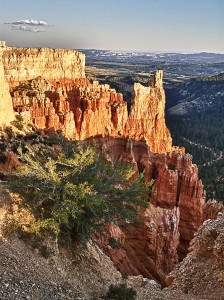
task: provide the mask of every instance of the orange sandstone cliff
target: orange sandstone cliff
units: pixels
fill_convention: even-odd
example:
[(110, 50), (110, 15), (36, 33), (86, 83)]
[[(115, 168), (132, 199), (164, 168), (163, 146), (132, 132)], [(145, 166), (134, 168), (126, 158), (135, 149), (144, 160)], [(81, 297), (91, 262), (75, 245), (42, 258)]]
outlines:
[[(133, 275), (142, 274), (147, 277), (155, 278), (163, 282), (165, 277), (174, 267), (187, 253), (189, 243), (198, 227), (202, 224), (205, 213), (203, 209), (204, 205), (204, 196), (203, 185), (199, 179), (197, 166), (193, 164), (190, 155), (185, 155), (183, 149), (172, 147), (172, 140), (164, 120), (165, 98), (162, 80), (163, 72), (158, 70), (150, 79), (150, 84), (147, 88), (138, 83), (134, 85), (131, 109), (129, 114), (122, 94), (118, 93), (107, 84), (102, 85), (95, 81), (91, 83), (85, 76), (84, 67), (84, 56), (75, 50), (27, 49), (9, 47), (4, 51), (3, 60), (6, 77), (10, 87), (14, 110), (22, 115), (27, 122), (31, 122), (39, 129), (61, 130), (67, 138), (79, 140), (92, 140), (98, 148), (108, 149), (114, 159), (121, 159), (130, 161), (139, 172), (144, 171), (148, 179), (154, 179), (153, 194), (150, 199), (150, 207), (142, 212), (143, 226), (133, 228), (109, 227), (110, 234), (124, 244), (125, 249), (110, 249), (110, 256), (119, 270)], [(105, 237), (101, 237), (100, 243), (107, 246), (108, 242)]]
[(203, 222), (204, 192), (202, 183), (198, 178), (198, 170), (196, 165), (192, 164), (191, 156), (175, 152), (170, 155), (163, 155), (152, 153), (145, 142), (129, 140), (122, 138), (118, 139), (109, 137), (103, 138), (98, 137), (94, 139), (95, 145), (110, 152), (113, 159), (124, 159), (133, 163), (139, 170), (144, 171), (149, 180), (154, 178), (153, 193), (150, 199), (150, 207), (142, 212), (142, 218), (143, 222), (142, 226), (137, 226), (126, 228), (121, 226), (118, 228), (113, 226), (108, 228), (111, 235), (124, 245), (125, 250), (111, 248), (108, 243), (108, 238), (102, 237), (99, 242), (110, 249), (110, 256), (119, 270), (124, 273), (136, 275), (143, 274), (145, 277), (154, 278), (163, 283), (166, 275), (172, 270), (179, 260), (186, 256), (189, 244), (195, 232)]
[(56, 130), (62, 130), (68, 138), (82, 140), (96, 135), (119, 137), (126, 137), (138, 140), (145, 140), (149, 146), (152, 152), (163, 153), (172, 151), (172, 142), (170, 134), (165, 124), (164, 116), (165, 102), (165, 96), (162, 81), (163, 71), (157, 71), (156, 74), (151, 76), (151, 82), (149, 87), (145, 87), (138, 83), (134, 85), (133, 92), (133, 99), (130, 113), (128, 116), (127, 104), (123, 99), (123, 95), (118, 93), (107, 84), (101, 85), (97, 82), (90, 83), (85, 77), (85, 56), (81, 53), (74, 50), (39, 48), (24, 48), (6, 47), (3, 54), (3, 61), (5, 72), (5, 76), (9, 84), (15, 110), (21, 112), (27, 112), (28, 119), (35, 124), (37, 128), (42, 129), (54, 128)]

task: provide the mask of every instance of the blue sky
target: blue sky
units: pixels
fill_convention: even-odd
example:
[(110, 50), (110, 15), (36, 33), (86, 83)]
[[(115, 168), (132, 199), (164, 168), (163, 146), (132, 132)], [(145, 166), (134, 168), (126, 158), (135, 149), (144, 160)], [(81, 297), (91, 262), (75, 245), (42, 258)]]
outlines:
[(0, 0), (0, 40), (5, 40), (10, 45), (21, 46), (67, 48), (79, 49), (84, 48), (125, 50), (198, 52), (203, 51), (224, 53), (224, 0), (6, 0)]

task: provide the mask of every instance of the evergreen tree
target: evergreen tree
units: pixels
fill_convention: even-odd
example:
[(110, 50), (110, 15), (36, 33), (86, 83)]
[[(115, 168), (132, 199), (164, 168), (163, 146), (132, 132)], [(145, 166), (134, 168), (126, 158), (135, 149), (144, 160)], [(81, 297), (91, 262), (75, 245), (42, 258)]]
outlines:
[(19, 149), (20, 157), (24, 162), (24, 165), (17, 169), (13, 177), (12, 184), (13, 188), (22, 195), (36, 217), (36, 221), (32, 226), (32, 231), (40, 235), (47, 230), (57, 235), (61, 232), (86, 240), (90, 239), (93, 233), (102, 231), (108, 223), (118, 222), (123, 224), (127, 224), (139, 222), (139, 214), (142, 208), (148, 207), (148, 197), (151, 183), (146, 184), (142, 173), (135, 180), (129, 180), (133, 174), (132, 168), (126, 164), (122, 163), (118, 163), (114, 164), (106, 159), (104, 155), (98, 154), (91, 148), (87, 146), (83, 147), (78, 146), (74, 147), (64, 147), (63, 153), (58, 157), (54, 157), (51, 153), (37, 153), (31, 147), (25, 152)]

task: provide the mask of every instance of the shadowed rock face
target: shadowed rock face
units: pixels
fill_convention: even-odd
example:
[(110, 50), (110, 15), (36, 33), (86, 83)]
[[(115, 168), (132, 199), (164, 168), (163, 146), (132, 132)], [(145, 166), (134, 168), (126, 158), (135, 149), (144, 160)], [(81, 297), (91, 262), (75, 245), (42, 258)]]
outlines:
[[(181, 290), (186, 293), (192, 292), (192, 294), (199, 295), (205, 299), (223, 299), (224, 291), (224, 216), (222, 212), (219, 212), (217, 220), (206, 220), (196, 233), (191, 243), (190, 252), (187, 256), (177, 268), (167, 276), (166, 281), (171, 288)], [(209, 205), (214, 207), (211, 202)]]
[[(198, 170), (196, 165), (192, 164), (191, 157), (188, 155), (174, 153), (170, 155), (161, 155), (150, 152), (149, 148), (145, 142), (124, 139), (95, 137), (93, 141), (96, 147), (101, 148), (111, 154), (113, 160), (121, 159), (132, 162), (136, 170), (144, 171), (147, 178), (156, 180), (153, 186), (153, 193), (149, 200), (150, 204), (149, 208), (142, 211), (142, 217), (143, 223), (140, 227), (135, 226), (130, 228), (109, 226), (109, 235), (100, 238), (100, 243), (110, 248), (109, 255), (119, 270), (124, 273), (135, 275), (143, 274), (145, 277), (154, 278), (163, 283), (166, 276), (172, 270), (179, 260), (186, 256), (189, 244), (196, 231), (203, 221), (204, 193), (202, 184), (198, 177)], [(114, 237), (124, 245), (125, 249), (112, 249), (108, 244), (108, 239), (110, 235)]]

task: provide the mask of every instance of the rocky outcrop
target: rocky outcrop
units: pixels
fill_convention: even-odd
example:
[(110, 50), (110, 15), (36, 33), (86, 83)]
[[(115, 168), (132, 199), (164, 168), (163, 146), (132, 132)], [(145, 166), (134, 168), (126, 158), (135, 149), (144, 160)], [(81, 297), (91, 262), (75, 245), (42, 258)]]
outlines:
[(224, 299), (224, 226), (224, 215), (221, 212), (216, 220), (210, 220), (205, 221), (196, 234), (191, 243), (191, 251), (179, 266), (174, 271), (170, 273), (166, 279), (167, 284), (173, 289), (181, 290), (186, 293), (190, 292), (196, 295), (199, 295), (208, 299)]
[[(110, 256), (116, 267), (119, 270), (124, 274), (139, 275), (156, 280), (163, 284), (165, 276), (177, 265), (178, 261), (177, 248), (179, 241), (179, 233), (178, 229), (179, 219), (179, 210), (176, 206), (174, 209), (164, 209), (150, 205), (149, 209), (144, 210), (141, 218), (144, 223), (140, 226), (130, 226), (129, 228), (121, 226), (110, 226), (108, 229), (109, 233), (109, 237), (101, 239), (100, 242), (109, 252), (104, 252)], [(115, 248), (110, 246), (110, 237), (115, 238), (122, 246), (122, 248)]]
[(125, 135), (135, 140), (146, 140), (147, 144), (150, 145), (151, 152), (162, 153), (171, 152), (172, 140), (168, 129), (165, 124), (165, 119), (164, 115), (165, 111), (165, 93), (163, 87), (162, 81), (163, 71), (157, 71), (156, 74), (151, 76), (151, 83), (149, 87), (145, 87), (138, 83), (134, 84), (133, 94), (133, 98), (132, 102), (131, 111), (125, 129)]
[(5, 45), (4, 43), (0, 43), (0, 125), (5, 125), (10, 123), (14, 118), (14, 112), (13, 108), (12, 101), (9, 91), (9, 86), (6, 80), (5, 79), (4, 67), (3, 65), (2, 56), (5, 50)]
[(219, 213), (223, 213), (224, 215), (224, 206), (223, 204), (218, 202), (214, 200), (208, 200), (205, 204), (203, 208), (203, 220), (212, 219), (216, 219)]
[(3, 56), (3, 62), (5, 70), (5, 75), (7, 80), (10, 84), (10, 86), (16, 86), (18, 83), (33, 79), (39, 76), (49, 80), (59, 80), (80, 78), (85, 77), (85, 55), (75, 50), (60, 49), (38, 48), (28, 48), (6, 47)]
[(100, 243), (109, 248), (110, 252), (110, 256), (119, 270), (124, 273), (135, 275), (143, 274), (145, 277), (157, 279), (163, 284), (166, 275), (171, 271), (181, 258), (185, 257), (188, 251), (188, 246), (196, 231), (203, 221), (204, 193), (202, 184), (198, 177), (198, 170), (196, 165), (192, 164), (191, 156), (174, 152), (171, 156), (155, 154), (149, 151), (149, 148), (145, 142), (134, 141), (121, 138), (120, 139), (106, 138), (96, 138), (93, 141), (96, 147), (102, 147), (103, 151), (110, 153), (113, 160), (121, 159), (131, 161), (136, 169), (144, 172), (148, 180), (154, 179), (153, 192), (149, 200), (151, 206), (142, 212), (142, 218), (143, 222), (142, 226), (126, 228), (122, 226), (109, 228), (110, 236), (114, 238), (124, 245), (124, 249), (114, 249), (110, 247), (108, 237), (100, 239)]

